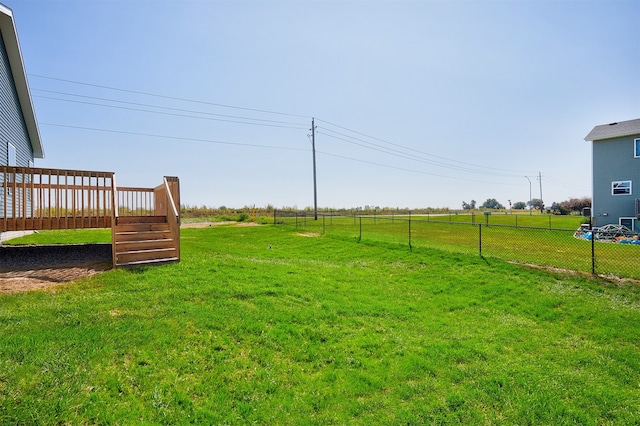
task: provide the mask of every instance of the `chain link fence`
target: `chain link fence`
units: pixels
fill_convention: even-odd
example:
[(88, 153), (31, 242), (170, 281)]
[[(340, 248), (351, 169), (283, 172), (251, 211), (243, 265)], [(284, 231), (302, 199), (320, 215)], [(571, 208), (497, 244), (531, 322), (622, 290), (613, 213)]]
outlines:
[(549, 215), (534, 220), (526, 215), (516, 215), (510, 218), (493, 218), (489, 215), (425, 215), (413, 216), (409, 214), (375, 215), (343, 214), (331, 212), (318, 214), (317, 221), (311, 212), (274, 211), (273, 224), (295, 228), (299, 233), (327, 234), (361, 242), (377, 242), (404, 245), (411, 250), (420, 247), (473, 255), (544, 267), (583, 272), (601, 276), (640, 279), (640, 243), (638, 236), (599, 232), (586, 224), (579, 224), (584, 218), (574, 217), (575, 227), (569, 229), (566, 225), (572, 222)]

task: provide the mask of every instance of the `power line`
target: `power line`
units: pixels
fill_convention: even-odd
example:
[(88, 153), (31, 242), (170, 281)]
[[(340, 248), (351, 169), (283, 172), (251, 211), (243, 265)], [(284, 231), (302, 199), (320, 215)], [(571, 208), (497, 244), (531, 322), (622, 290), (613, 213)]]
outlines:
[[(525, 172), (479, 165), (452, 159), (432, 154), (375, 137), (325, 120), (316, 119), (327, 124), (367, 138), (381, 142), (404, 150), (439, 159), (447, 162), (432, 160), (378, 144), (324, 127), (324, 130), (352, 140), (344, 139), (328, 133), (322, 133), (328, 136), (349, 143), (398, 157), (454, 170), (487, 175), (500, 176), (515, 176), (490, 171), (504, 172), (521, 174)], [(226, 117), (225, 119), (206, 117), (127, 107), (44, 96), (36, 96), (47, 99), (119, 109), (180, 117), (218, 121), (249, 125), (297, 129), (303, 129), (304, 125), (293, 123), (247, 117), (243, 117), (197, 111), (110, 99), (39, 89), (34, 89), (46, 92), (131, 105), (211, 116)], [(31, 76), (80, 85), (160, 98), (255, 112), (295, 117), (309, 118), (308, 116), (261, 109), (243, 107), (145, 92), (46, 76), (35, 74), (28, 74)], [(186, 138), (102, 129), (50, 124), (54, 126), (74, 128), (157, 137), (217, 143), (234, 144), (226, 142), (191, 138)], [(345, 157), (344, 158), (390, 168), (445, 177), (440, 175), (407, 169)], [(245, 144), (250, 146), (269, 147), (254, 144)], [(340, 157), (336, 154), (324, 154)], [(464, 165), (448, 164), (446, 162)]]
[(546, 174), (545, 177), (548, 183), (560, 187), (564, 187), (564, 188), (568, 187), (575, 186), (575, 181), (574, 183), (570, 183)]
[(282, 128), (299, 129), (303, 127), (298, 127), (261, 123), (255, 123), (243, 121), (205, 117), (200, 117), (191, 115), (172, 113), (160, 111), (155, 111), (129, 107), (110, 105), (84, 101), (57, 98), (45, 96), (35, 95), (34, 97), (81, 104), (97, 106), (108, 108), (150, 113), (171, 116), (204, 120), (225, 122), (250, 125)]
[[(370, 143), (360, 139), (351, 137), (351, 138), (380, 148), (381, 149), (375, 148), (325, 133), (321, 133), (329, 137), (362, 147), (398, 157), (444, 168), (461, 171), (486, 175), (508, 177), (520, 176), (519, 175), (499, 173), (472, 169), (440, 162), (413, 155), (402, 153), (404, 152), (388, 148), (387, 148), (377, 144)], [(343, 135), (338, 132), (332, 131), (332, 132)], [(344, 135), (342, 136), (349, 137), (348, 135)]]
[[(250, 143), (231, 142), (197, 138), (192, 138), (137, 132), (127, 131), (90, 127), (67, 125), (51, 123), (39, 123), (42, 125), (57, 127), (91, 131), (139, 136), (195, 142), (236, 146), (273, 149), (303, 152), (308, 152), (308, 149), (265, 145)], [(456, 176), (448, 176), (416, 170), (383, 164), (322, 151), (316, 151), (316, 153), (347, 160), (382, 167), (409, 172), (455, 180), (459, 180), (490, 184), (498, 184), (494, 182), (485, 182), (474, 179), (467, 179)], [(502, 182), (501, 185), (515, 185)]]
[[(389, 141), (365, 134), (361, 132), (344, 127), (318, 118), (317, 120), (353, 133), (375, 140), (410, 151), (431, 157), (438, 158), (449, 162), (461, 164), (478, 168), (483, 168), (507, 172), (516, 173), (519, 175), (526, 172), (518, 170), (503, 169), (490, 167), (461, 161), (452, 159), (446, 157), (440, 156), (395, 143)], [(344, 135), (345, 136), (356, 139), (352, 136)], [(532, 174), (534, 172), (528, 171)]]
[(185, 98), (163, 95), (140, 91), (119, 88), (71, 80), (52, 77), (28, 73), (29, 76), (58, 81), (80, 85), (105, 89), (123, 92), (167, 99), (176, 100), (195, 103), (214, 106), (264, 113), (304, 118), (311, 118), (308, 116), (267, 110), (229, 105)]
[[(238, 119), (258, 121), (262, 122), (280, 124), (284, 124), (306, 128), (305, 124), (272, 120), (263, 119), (248, 117), (206, 112), (201, 111), (184, 109), (161, 106), (157, 105), (140, 103), (107, 98), (82, 95), (72, 93), (55, 91), (30, 87), (30, 90), (76, 97), (124, 104), (131, 105), (149, 107), (173, 111), (186, 112), (198, 114)], [(34, 95), (34, 97), (38, 97), (63, 101), (73, 102), (72, 100)]]
[(433, 173), (410, 169), (378, 163), (360, 159), (320, 151), (316, 151), (317, 153), (329, 156), (348, 160), (356, 162), (378, 166), (397, 170), (426, 175), (444, 178), (454, 180), (460, 180), (473, 182), (478, 183), (484, 183), (494, 185), (522, 186), (517, 184), (500, 182), (501, 183), (492, 182), (480, 181), (476, 179), (468, 179), (462, 178), (458, 176), (451, 176), (441, 175)]
[(308, 150), (300, 148), (296, 148), (264, 145), (258, 144), (233, 142), (205, 139), (173, 136), (136, 132), (90, 127), (75, 126), (50, 123), (39, 123), (42, 125), (65, 128), (104, 132), (108, 133), (125, 134), (129, 135), (150, 137), (177, 140), (183, 140), (187, 141), (229, 145), (236, 146), (263, 148), (283, 150), (308, 152)]

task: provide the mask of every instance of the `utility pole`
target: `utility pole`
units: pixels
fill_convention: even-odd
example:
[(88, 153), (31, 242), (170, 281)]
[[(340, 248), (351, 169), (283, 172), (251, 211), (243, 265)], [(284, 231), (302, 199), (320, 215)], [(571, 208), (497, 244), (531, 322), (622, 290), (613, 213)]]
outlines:
[(313, 157), (313, 175), (314, 197), (314, 220), (318, 220), (317, 203), (317, 193), (316, 172), (316, 161), (315, 138), (315, 129), (316, 127), (314, 123), (314, 118), (312, 117), (311, 137)]
[(542, 195), (542, 183), (541, 172), (540, 171), (538, 177), (540, 189), (541, 211), (541, 214), (544, 209), (544, 204), (542, 200), (543, 200)]

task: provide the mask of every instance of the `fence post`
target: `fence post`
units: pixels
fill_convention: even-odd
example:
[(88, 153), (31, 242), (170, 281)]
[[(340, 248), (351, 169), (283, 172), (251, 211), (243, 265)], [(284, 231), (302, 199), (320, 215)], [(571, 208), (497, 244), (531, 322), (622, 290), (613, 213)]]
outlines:
[(412, 251), (411, 234), (411, 217), (409, 214), (408, 225), (408, 239), (410, 251)]
[(482, 257), (482, 225), (481, 223), (477, 226), (479, 226), (479, 256)]
[[(359, 217), (359, 233), (358, 244), (361, 240), (362, 236), (362, 217)], [(355, 214), (354, 216), (354, 222), (355, 220)]]
[(296, 226), (296, 230), (298, 227), (298, 212), (295, 212)]
[(589, 227), (591, 234), (591, 271), (592, 275), (595, 275), (595, 265), (596, 261), (595, 252), (595, 235), (593, 229), (592, 220), (590, 220)]
[(323, 221), (323, 235), (326, 232), (325, 221), (326, 216), (323, 213), (322, 217)]
[(552, 229), (551, 220), (551, 215), (548, 216), (549, 220), (549, 229)]
[(277, 211), (278, 210), (274, 209), (274, 225), (276, 225), (277, 221), (276, 222)]
[(518, 226), (518, 215), (516, 214), (515, 219), (516, 221), (515, 225), (517, 230)]

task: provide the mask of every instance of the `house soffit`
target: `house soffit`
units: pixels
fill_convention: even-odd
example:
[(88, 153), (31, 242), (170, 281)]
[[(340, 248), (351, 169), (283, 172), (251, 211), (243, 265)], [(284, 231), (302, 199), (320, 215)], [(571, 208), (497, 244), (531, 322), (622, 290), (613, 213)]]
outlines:
[(12, 11), (7, 7), (0, 3), (0, 31), (2, 35), (9, 60), (10, 66), (20, 105), (35, 158), (44, 158), (44, 153), (36, 118), (23, 61)]

